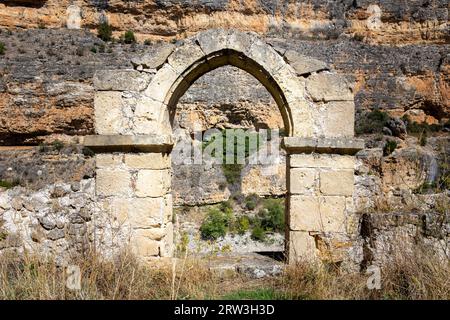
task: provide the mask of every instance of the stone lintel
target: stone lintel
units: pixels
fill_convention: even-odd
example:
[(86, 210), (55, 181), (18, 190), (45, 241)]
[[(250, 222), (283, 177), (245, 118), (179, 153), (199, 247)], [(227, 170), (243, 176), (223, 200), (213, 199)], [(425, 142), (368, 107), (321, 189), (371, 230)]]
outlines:
[(167, 135), (91, 135), (85, 137), (83, 145), (98, 153), (105, 152), (159, 152), (166, 153), (170, 152), (173, 146), (173, 141), (171, 136)]
[(305, 153), (318, 153), (339, 154), (343, 154), (354, 155), (360, 150), (364, 148), (364, 141), (361, 139), (337, 138), (315, 138), (293, 137), (284, 137), (282, 144), (283, 148), (290, 154)]

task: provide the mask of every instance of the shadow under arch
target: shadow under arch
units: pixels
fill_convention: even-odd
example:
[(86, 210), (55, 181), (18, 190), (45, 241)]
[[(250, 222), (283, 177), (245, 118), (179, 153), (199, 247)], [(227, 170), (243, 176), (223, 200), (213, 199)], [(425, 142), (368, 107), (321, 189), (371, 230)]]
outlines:
[(218, 68), (229, 65), (234, 66), (247, 72), (259, 81), (269, 92), (275, 101), (281, 114), (283, 120), (285, 132), (290, 136), (292, 135), (293, 125), (292, 115), (288, 103), (282, 90), (268, 71), (255, 61), (243, 53), (227, 48), (214, 52), (198, 60), (185, 70), (181, 74), (169, 90), (165, 100), (168, 108), (170, 125), (173, 129), (173, 125), (176, 112), (176, 106), (179, 100), (195, 81), (202, 76), (211, 71)]

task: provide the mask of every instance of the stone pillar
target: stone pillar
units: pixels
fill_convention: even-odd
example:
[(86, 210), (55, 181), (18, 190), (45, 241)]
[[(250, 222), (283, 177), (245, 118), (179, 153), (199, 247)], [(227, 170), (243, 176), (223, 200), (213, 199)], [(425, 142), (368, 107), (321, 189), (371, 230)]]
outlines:
[(97, 201), (108, 213), (119, 228), (129, 231), (130, 246), (136, 256), (145, 261), (149, 260), (155, 257), (171, 257), (173, 252), (172, 197), (170, 193), (171, 181), (171, 163), (170, 158), (171, 138), (161, 136), (110, 136), (86, 136), (84, 144), (96, 152), (96, 193)]
[(315, 262), (319, 261), (337, 263), (345, 260), (346, 251), (349, 247), (348, 238), (348, 229), (353, 207), (354, 167), (355, 163), (354, 154), (363, 147), (362, 141), (353, 139), (346, 140), (329, 138), (315, 139), (291, 137), (284, 139), (284, 148), (288, 151), (287, 172), (287, 186), (288, 190), (287, 209), (287, 217), (288, 227), (286, 233), (286, 241), (288, 260), (290, 264), (300, 261)]

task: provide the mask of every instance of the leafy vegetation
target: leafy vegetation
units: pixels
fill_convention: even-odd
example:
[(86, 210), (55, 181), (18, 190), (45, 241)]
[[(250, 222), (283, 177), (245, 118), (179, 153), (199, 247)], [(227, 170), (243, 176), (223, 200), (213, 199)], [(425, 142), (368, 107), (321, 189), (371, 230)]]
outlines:
[(112, 36), (112, 27), (106, 22), (104, 22), (100, 24), (97, 29), (97, 33), (98, 37), (104, 41), (110, 41), (113, 39)]
[(264, 207), (259, 214), (261, 217), (261, 224), (262, 228), (266, 231), (280, 232), (284, 231), (285, 225), (285, 216), (284, 199), (272, 199), (264, 199), (263, 203)]
[(253, 210), (256, 208), (259, 198), (256, 194), (250, 194), (252, 195), (248, 195), (245, 199), (245, 208), (248, 210)]
[(125, 32), (122, 39), (124, 43), (128, 44), (135, 43), (136, 43), (136, 38), (133, 31), (129, 30)]
[(242, 216), (237, 218), (234, 227), (237, 234), (242, 235), (246, 233), (250, 228), (250, 223), (251, 223), (250, 219), (246, 216)]
[(251, 234), (251, 238), (256, 241), (265, 241), (266, 237), (266, 233), (262, 226), (258, 224), (257, 225), (253, 227)]
[(430, 134), (438, 132), (450, 127), (450, 120), (446, 123), (442, 124), (429, 124), (425, 122), (421, 123), (416, 122), (412, 120), (406, 115), (401, 118), (407, 124), (407, 132), (411, 135), (417, 137), (421, 146), (425, 146), (427, 142), (427, 139)]
[(9, 189), (14, 187), (20, 184), (19, 183), (17, 180), (11, 182), (11, 181), (4, 180), (0, 180), (0, 187), (2, 188)]
[(4, 54), (6, 50), (5, 44), (2, 42), (0, 42), (0, 55), (4, 55)]
[(256, 216), (251, 216), (244, 215), (236, 216), (233, 211), (233, 204), (230, 200), (222, 203), (208, 211), (207, 215), (200, 228), (200, 232), (203, 239), (208, 240), (215, 240), (229, 233), (242, 235), (249, 231), (252, 239), (258, 241), (265, 241), (268, 232), (280, 232), (284, 231), (285, 217), (283, 199), (265, 199), (260, 201), (257, 195), (251, 195), (246, 198), (247, 202), (243, 205), (247, 206), (250, 202), (252, 210), (256, 209), (261, 202), (263, 207)]
[(54, 140), (53, 142), (49, 144), (47, 143), (43, 143), (39, 145), (39, 152), (46, 152), (59, 151), (63, 149), (65, 145), (64, 144), (62, 141), (58, 140)]
[(224, 211), (214, 208), (209, 211), (207, 216), (200, 228), (201, 235), (204, 240), (215, 240), (220, 237), (224, 237), (229, 229), (232, 219), (232, 210), (228, 209)]
[(390, 119), (390, 117), (387, 113), (377, 109), (363, 114), (362, 116), (356, 124), (356, 128), (355, 129), (357, 134), (378, 133), (382, 132), (383, 127), (385, 127)]
[(222, 167), (223, 172), (228, 184), (232, 185), (240, 181), (241, 177), (241, 172), (243, 168), (243, 164), (223, 164)]
[(384, 156), (387, 156), (391, 154), (397, 147), (397, 142), (392, 140), (387, 140), (383, 148), (383, 152)]

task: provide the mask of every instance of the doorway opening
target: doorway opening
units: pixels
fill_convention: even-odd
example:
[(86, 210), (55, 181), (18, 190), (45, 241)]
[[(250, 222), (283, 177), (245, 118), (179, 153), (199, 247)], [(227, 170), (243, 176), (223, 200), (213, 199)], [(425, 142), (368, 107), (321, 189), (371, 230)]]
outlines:
[[(259, 81), (247, 72), (235, 66), (226, 65), (209, 72), (196, 79), (178, 101), (172, 115), (172, 127), (175, 144), (172, 154), (172, 188), (175, 238), (175, 255), (181, 257), (185, 255), (222, 257), (222, 259), (245, 258), (247, 265), (250, 258), (262, 261), (284, 261), (286, 217), (285, 208), (286, 184), (286, 155), (280, 143), (285, 131), (283, 118), (273, 97)], [(196, 146), (201, 150), (202, 158), (200, 162), (195, 159), (195, 152), (192, 146)], [(217, 153), (221, 153), (221, 162), (217, 162)], [(191, 160), (186, 161), (186, 153), (191, 154)], [(264, 156), (266, 161), (259, 161)], [(244, 156), (239, 161), (239, 155)]]

